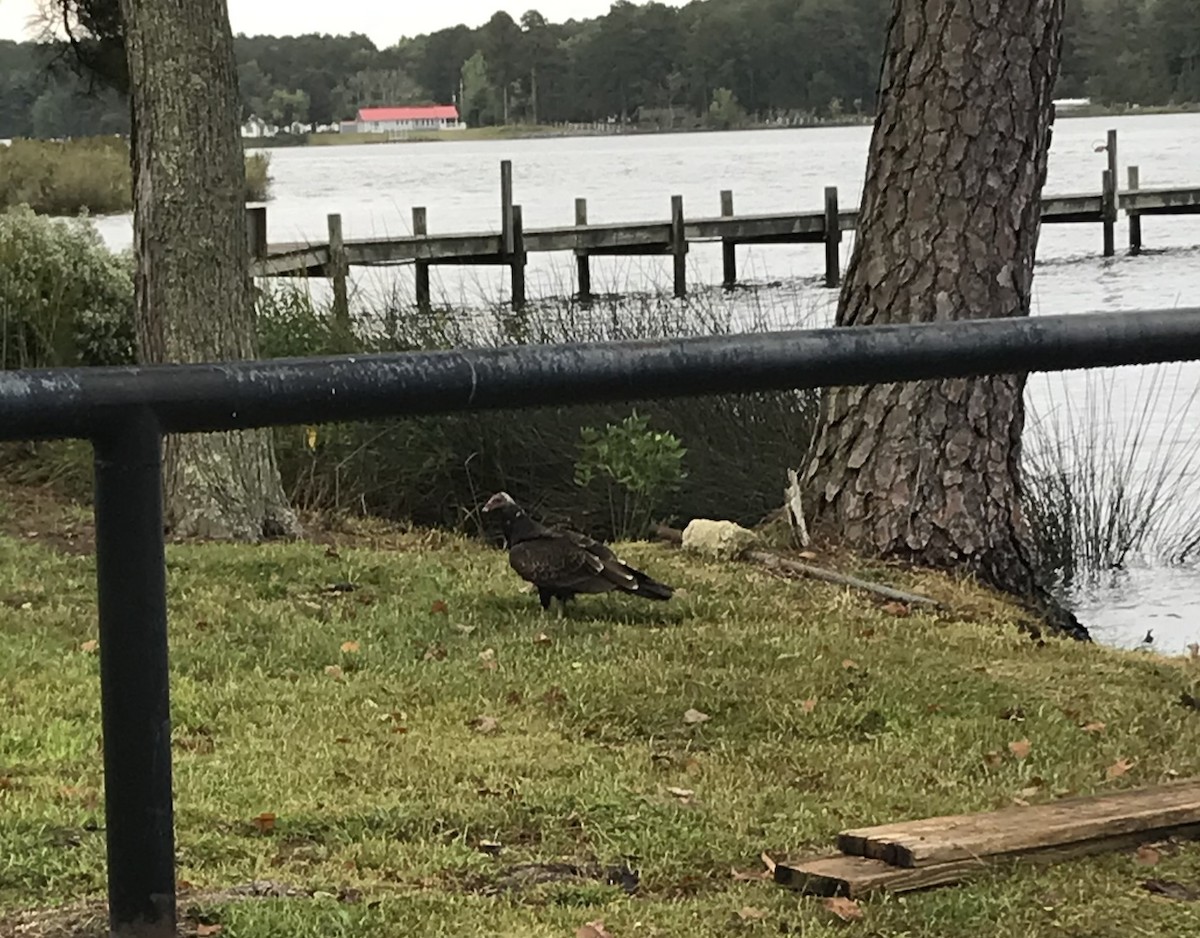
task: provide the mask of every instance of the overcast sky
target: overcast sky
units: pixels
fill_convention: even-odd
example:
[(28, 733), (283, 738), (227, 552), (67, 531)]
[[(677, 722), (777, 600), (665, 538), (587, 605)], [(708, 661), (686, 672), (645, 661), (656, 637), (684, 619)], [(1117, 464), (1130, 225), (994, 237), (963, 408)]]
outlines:
[[(611, 0), (548, 0), (514, 3), (502, 0), (403, 0), (399, 3), (382, 0), (273, 0), (228, 0), (232, 28), (235, 33), (289, 35), (315, 32), (336, 34), (365, 33), (381, 48), (391, 45), (404, 35), (413, 36), (462, 23), (472, 26), (483, 24), (497, 9), (505, 9), (516, 19), (529, 8), (538, 9), (547, 19), (554, 22), (603, 14), (611, 5)], [(38, 8), (39, 0), (0, 0), (0, 38), (17, 39), (29, 38), (26, 24)], [(683, 0), (665, 0), (672, 5), (679, 5)]]

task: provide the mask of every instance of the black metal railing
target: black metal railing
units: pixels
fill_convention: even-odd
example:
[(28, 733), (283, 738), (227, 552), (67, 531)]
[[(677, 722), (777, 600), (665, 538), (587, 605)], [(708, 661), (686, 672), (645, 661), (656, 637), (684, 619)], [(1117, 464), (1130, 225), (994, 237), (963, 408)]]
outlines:
[(109, 916), (115, 936), (173, 937), (176, 911), (161, 446), (163, 435), (379, 417), (887, 382), (1200, 360), (1200, 308), (1183, 309), (796, 331), (716, 337), (208, 364), (0, 372), (0, 441), (77, 437), (93, 442), (101, 693), (104, 747)]

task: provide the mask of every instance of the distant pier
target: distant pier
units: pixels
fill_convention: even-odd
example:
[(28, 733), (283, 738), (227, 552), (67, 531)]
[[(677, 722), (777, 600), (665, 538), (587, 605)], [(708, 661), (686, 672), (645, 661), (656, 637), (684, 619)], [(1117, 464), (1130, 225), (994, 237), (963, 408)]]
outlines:
[[(351, 266), (414, 265), (416, 276), (416, 301), (421, 308), (430, 305), (429, 268), (433, 265), (499, 265), (511, 268), (511, 304), (517, 309), (525, 305), (525, 269), (530, 253), (573, 252), (576, 259), (578, 296), (585, 300), (591, 297), (590, 257), (596, 256), (669, 255), (673, 257), (673, 291), (678, 298), (687, 295), (686, 257), (692, 243), (721, 243), (724, 286), (737, 284), (737, 247), (741, 245), (815, 243), (825, 244), (825, 286), (839, 286), (841, 233), (856, 229), (858, 209), (841, 210), (836, 187), (825, 188), (823, 208), (819, 211), (736, 215), (731, 190), (721, 191), (719, 216), (686, 218), (682, 196), (671, 196), (669, 219), (662, 221), (590, 224), (586, 199), (576, 199), (572, 226), (525, 229), (521, 205), (514, 202), (511, 161), (502, 161), (500, 175), (501, 230), (497, 233), (429, 233), (427, 207), (412, 209), (412, 236), (377, 239), (345, 239), (340, 214), (328, 215), (328, 239), (322, 243), (268, 243), (266, 207), (249, 208), (248, 241), (255, 277), (322, 277), (332, 280), (335, 313), (348, 316), (346, 280)], [(1122, 210), (1128, 218), (1130, 251), (1136, 255), (1141, 249), (1143, 216), (1200, 214), (1200, 187), (1140, 188), (1138, 166), (1127, 167), (1126, 188), (1119, 190), (1116, 131), (1109, 130), (1106, 145), (1108, 166), (1102, 173), (1100, 192), (1042, 196), (1041, 221), (1046, 224), (1097, 224), (1101, 226), (1103, 256), (1115, 254), (1115, 225)]]

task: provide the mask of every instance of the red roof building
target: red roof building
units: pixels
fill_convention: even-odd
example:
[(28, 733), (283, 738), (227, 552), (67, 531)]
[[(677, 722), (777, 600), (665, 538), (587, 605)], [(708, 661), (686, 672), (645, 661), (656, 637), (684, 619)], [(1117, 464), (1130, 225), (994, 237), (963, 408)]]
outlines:
[(358, 109), (355, 125), (359, 133), (380, 133), (406, 131), (461, 129), (457, 107), (453, 105), (430, 105), (432, 106), (376, 107)]

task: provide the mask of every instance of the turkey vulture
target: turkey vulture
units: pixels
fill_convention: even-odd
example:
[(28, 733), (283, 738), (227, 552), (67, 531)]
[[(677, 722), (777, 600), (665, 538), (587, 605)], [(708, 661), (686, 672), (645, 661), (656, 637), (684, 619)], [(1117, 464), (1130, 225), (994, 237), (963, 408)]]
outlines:
[(579, 593), (601, 593), (617, 590), (655, 600), (669, 600), (675, 589), (658, 582), (642, 572), (626, 564), (605, 544), (576, 531), (548, 527), (534, 520), (504, 491), (492, 496), (483, 507), (483, 512), (495, 512), (501, 521), (510, 564), (521, 577), (536, 586), (543, 609), (548, 610), (552, 599), (557, 597), (563, 604)]

